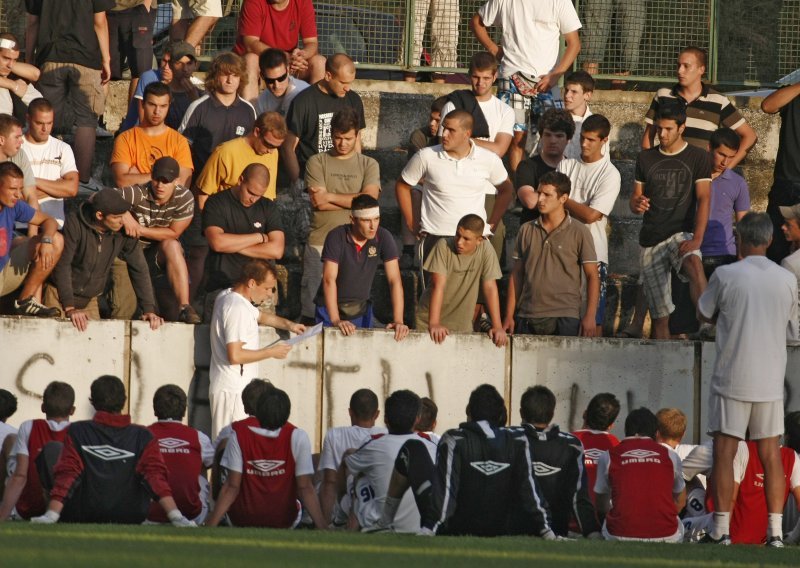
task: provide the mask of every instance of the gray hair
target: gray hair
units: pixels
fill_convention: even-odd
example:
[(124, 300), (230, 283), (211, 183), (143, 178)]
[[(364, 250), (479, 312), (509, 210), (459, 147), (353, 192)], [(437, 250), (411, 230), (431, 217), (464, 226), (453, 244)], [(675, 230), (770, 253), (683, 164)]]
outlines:
[(768, 246), (773, 236), (773, 227), (772, 222), (768, 214), (764, 213), (750, 211), (737, 224), (736, 231), (742, 244), (746, 244), (752, 246)]

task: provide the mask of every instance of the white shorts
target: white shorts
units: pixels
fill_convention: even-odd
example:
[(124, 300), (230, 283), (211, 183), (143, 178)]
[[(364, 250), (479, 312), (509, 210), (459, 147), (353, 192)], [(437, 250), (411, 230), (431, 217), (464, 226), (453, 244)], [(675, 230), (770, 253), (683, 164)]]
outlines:
[(220, 18), (223, 17), (221, 0), (172, 0), (173, 22), (180, 20), (192, 19), (203, 16)]
[(784, 431), (784, 409), (783, 400), (764, 402), (749, 402), (732, 399), (712, 392), (709, 398), (709, 412), (708, 433), (712, 434), (718, 432), (744, 440), (749, 428), (750, 440), (756, 440), (780, 436)]
[(651, 542), (660, 542), (675, 543), (682, 542), (684, 538), (684, 527), (676, 515), (677, 527), (677, 531), (673, 535), (657, 538), (642, 538), (620, 537), (612, 535), (608, 532), (606, 524), (604, 521), (602, 528), (602, 535), (606, 540), (617, 541)]
[(219, 433), (224, 427), (235, 421), (242, 420), (248, 417), (247, 413), (245, 412), (241, 398), (241, 391), (220, 390), (209, 392), (209, 398), (211, 414), (211, 439), (215, 441)]

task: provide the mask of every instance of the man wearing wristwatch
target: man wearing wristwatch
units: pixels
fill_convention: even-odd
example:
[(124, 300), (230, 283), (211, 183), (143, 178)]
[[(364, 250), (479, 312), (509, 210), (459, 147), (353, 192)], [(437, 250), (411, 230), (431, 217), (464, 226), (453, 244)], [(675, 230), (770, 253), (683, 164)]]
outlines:
[[(33, 208), (22, 199), (24, 173), (15, 163), (3, 162), (0, 166), (0, 297), (19, 290), (19, 299), (14, 301), (13, 314), (37, 317), (54, 317), (58, 315), (58, 310), (47, 308), (39, 302), (42, 286), (56, 265), (63, 251), (63, 239), (57, 231), (58, 225), (55, 219)], [(16, 222), (28, 223), (40, 227), (39, 235), (28, 238), (14, 239), (14, 226)]]

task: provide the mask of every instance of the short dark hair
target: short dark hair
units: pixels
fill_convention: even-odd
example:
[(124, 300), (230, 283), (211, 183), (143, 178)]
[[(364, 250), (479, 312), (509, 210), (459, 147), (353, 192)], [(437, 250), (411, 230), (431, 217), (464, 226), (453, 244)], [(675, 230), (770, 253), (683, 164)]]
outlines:
[(556, 398), (553, 392), (547, 387), (540, 385), (536, 385), (527, 389), (522, 395), (520, 403), (520, 412), (523, 420), (528, 423), (533, 424), (548, 424), (553, 420), (556, 404)]
[(420, 397), (415, 393), (409, 390), (396, 390), (385, 400), (385, 411), (384, 415), (388, 430), (392, 434), (407, 434), (412, 432), (420, 410)]
[(258, 378), (254, 378), (245, 386), (241, 394), (241, 397), (245, 413), (251, 416), (255, 416), (259, 399), (263, 393), (270, 389), (275, 388), (273, 384), (267, 380)]
[(470, 395), (467, 407), (467, 412), (471, 421), (487, 420), (492, 426), (499, 427), (505, 425), (507, 418), (507, 413), (504, 400), (495, 387), (489, 384), (482, 384), (472, 391)]
[(355, 110), (352, 107), (346, 106), (335, 113), (331, 120), (331, 134), (343, 134), (354, 130), (357, 134), (360, 129), (360, 122), (359, 117)]
[(566, 134), (567, 138), (571, 139), (576, 131), (575, 123), (570, 112), (563, 109), (548, 109), (540, 118), (538, 124), (538, 131), (542, 134), (546, 128), (552, 132), (560, 132)]
[(246, 284), (251, 279), (255, 280), (258, 284), (262, 283), (267, 279), (267, 275), (270, 274), (277, 279), (278, 274), (277, 269), (273, 261), (261, 259), (250, 259), (243, 266), (239, 277), (236, 282), (238, 284)]
[(620, 410), (620, 402), (614, 394), (606, 392), (596, 394), (591, 400), (586, 409), (584, 419), (586, 426), (591, 429), (600, 431), (604, 431), (608, 430), (618, 417)]
[(687, 119), (685, 105), (676, 99), (661, 97), (659, 101), (658, 109), (655, 114), (654, 122), (661, 120), (674, 120), (678, 126), (684, 125)]
[(591, 74), (583, 70), (578, 70), (571, 73), (565, 77), (564, 82), (565, 86), (571, 84), (575, 84), (580, 85), (584, 92), (593, 92), (595, 88), (595, 81)]
[(625, 436), (646, 436), (651, 438), (655, 438), (657, 427), (657, 418), (649, 409), (643, 407), (632, 410), (628, 415), (625, 422)]
[(454, 120), (458, 121), (459, 125), (466, 130), (472, 131), (474, 126), (474, 119), (472, 115), (468, 112), (462, 109), (457, 109), (448, 113), (442, 120)]
[(796, 452), (800, 452), (800, 411), (794, 411), (785, 415), (784, 424), (784, 444)]
[(24, 174), (21, 168), (14, 163), (9, 161), (0, 163), (0, 182), (6, 178), (24, 179)]
[(54, 381), (47, 385), (43, 394), (43, 410), (46, 416), (59, 417), (64, 417), (69, 415), (74, 406), (75, 398), (75, 392), (72, 386), (66, 382)]
[(154, 81), (156, 82), (149, 83), (144, 89), (142, 100), (143, 102), (146, 101), (148, 96), (160, 97), (167, 96), (169, 97), (171, 102), (172, 97), (170, 87), (166, 84), (159, 81)]
[(124, 407), (127, 397), (124, 384), (118, 377), (110, 375), (103, 375), (92, 382), (90, 389), (90, 400), (95, 410), (113, 413), (120, 413)]
[(254, 123), (254, 128), (264, 133), (268, 132), (272, 134), (277, 138), (281, 139), (285, 139), (288, 134), (288, 128), (285, 118), (280, 114), (274, 111), (267, 111), (258, 115)]
[(541, 187), (547, 185), (554, 187), (559, 197), (570, 193), (571, 189), (571, 180), (567, 175), (561, 172), (553, 171), (543, 174), (539, 180), (538, 187)]
[(583, 121), (581, 129), (581, 132), (589, 132), (598, 133), (602, 139), (608, 138), (611, 130), (611, 125), (609, 120), (604, 116), (600, 114), (592, 114)]
[(741, 139), (738, 133), (733, 129), (725, 127), (726, 128), (721, 128), (713, 132), (708, 143), (712, 151), (724, 145), (734, 151), (738, 151), (741, 143)]
[(426, 432), (432, 431), (437, 420), (438, 414), (438, 408), (434, 401), (428, 397), (423, 397), (419, 400), (421, 401), (419, 416), (415, 428), (417, 431)]
[(360, 194), (353, 199), (351, 203), (351, 211), (367, 209), (379, 207), (379, 203), (377, 199), (370, 195), (366, 194)]
[(496, 57), (485, 51), (478, 51), (470, 58), (469, 72), (471, 73), (477, 70), (484, 71), (488, 70), (493, 72), (496, 72), (498, 68), (498, 61)]
[(6, 389), (0, 389), (0, 421), (4, 422), (15, 413), (18, 407), (18, 402), (16, 396)]
[(350, 399), (349, 408), (357, 420), (364, 421), (373, 419), (378, 409), (379, 403), (377, 395), (371, 390), (367, 388), (357, 389), (352, 395)]
[(39, 97), (30, 102), (28, 106), (27, 113), (28, 116), (33, 116), (34, 113), (39, 112), (53, 112), (54, 108), (51, 102), (47, 99), (43, 97)]
[(153, 407), (155, 416), (160, 420), (165, 420), (169, 419), (178, 421), (182, 420), (186, 412), (187, 406), (187, 395), (179, 386), (172, 384), (168, 384), (162, 386), (157, 389), (153, 397)]
[(448, 96), (442, 96), (435, 99), (431, 104), (430, 111), (435, 112), (441, 113), (441, 112), (448, 101)]
[(10, 114), (0, 113), (0, 136), (8, 136), (11, 134), (13, 127), (23, 128), (23, 124), (16, 118)]
[(342, 69), (347, 66), (355, 66), (353, 59), (344, 53), (337, 53), (332, 56), (327, 58), (325, 64), (325, 71), (332, 74), (333, 76), (337, 76)]
[(291, 402), (286, 392), (273, 386), (262, 393), (258, 400), (256, 410), (256, 416), (261, 426), (266, 429), (271, 430), (275, 430), (284, 426), (287, 422), (289, 418), (291, 410)]
[(485, 222), (478, 214), (467, 214), (459, 220), (457, 226), (476, 234), (482, 237), (485, 227)]
[(262, 74), (267, 70), (276, 68), (282, 65), (288, 66), (288, 57), (286, 52), (277, 48), (269, 48), (261, 53), (259, 57), (259, 69)]
[(679, 56), (687, 53), (691, 53), (697, 58), (698, 62), (701, 66), (706, 67), (707, 65), (707, 54), (706, 50), (696, 46), (691, 45), (680, 49)]

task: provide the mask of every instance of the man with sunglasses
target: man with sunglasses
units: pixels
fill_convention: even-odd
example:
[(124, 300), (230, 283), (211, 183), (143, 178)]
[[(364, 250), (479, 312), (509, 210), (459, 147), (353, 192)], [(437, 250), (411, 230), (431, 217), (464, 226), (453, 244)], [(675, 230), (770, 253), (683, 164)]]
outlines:
[(211, 324), (211, 358), (209, 370), (209, 398), (211, 410), (211, 438), (215, 439), (223, 427), (235, 421), (247, 418), (241, 395), (245, 386), (258, 376), (258, 362), (270, 358), (285, 359), (292, 347), (283, 342), (259, 348), (259, 325), (267, 325), (301, 334), (305, 329), (304, 325), (259, 310), (257, 306), (269, 300), (276, 292), (277, 272), (273, 263), (260, 258), (252, 258), (243, 264), (231, 287), (221, 291), (215, 304)]
[(308, 87), (308, 83), (294, 76), (289, 73), (287, 53), (279, 49), (271, 48), (262, 53), (259, 57), (259, 67), (261, 76), (267, 88), (255, 99), (251, 101), (258, 113), (273, 111), (277, 112), (283, 116), (287, 114), (290, 104), (298, 94)]

